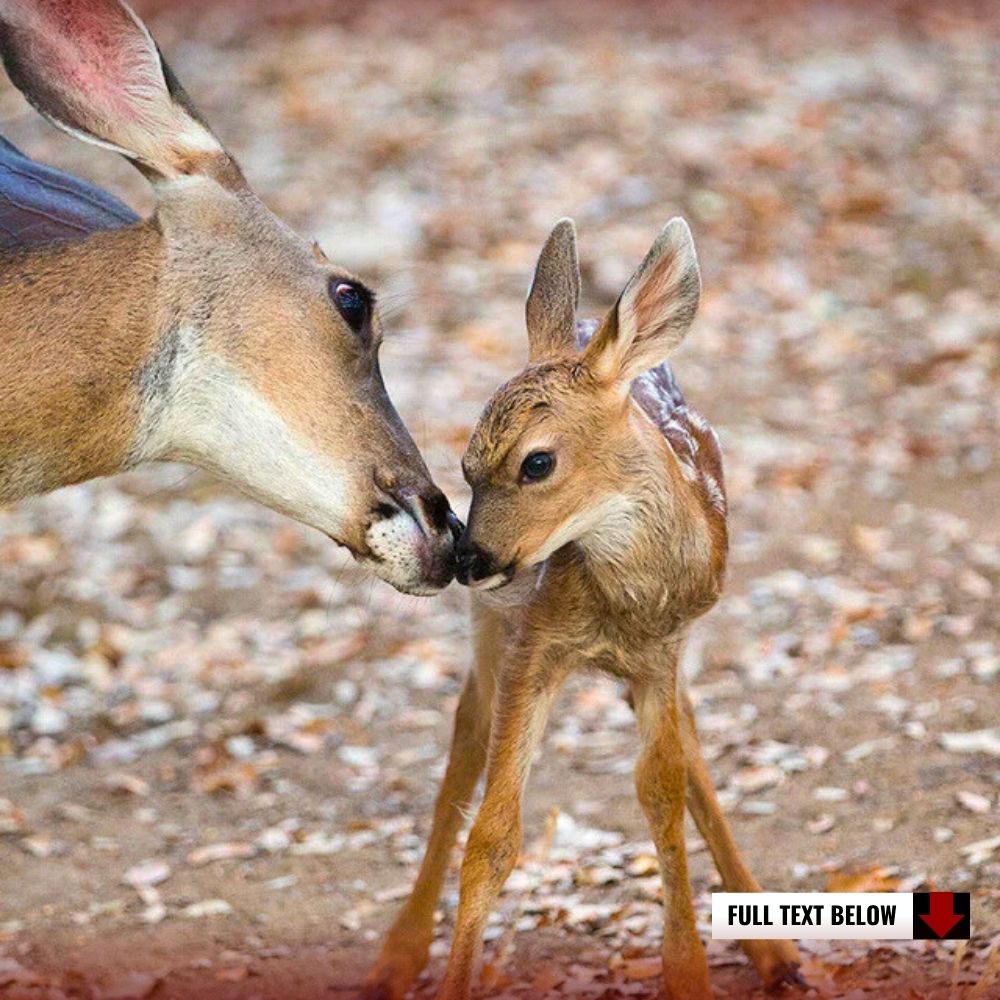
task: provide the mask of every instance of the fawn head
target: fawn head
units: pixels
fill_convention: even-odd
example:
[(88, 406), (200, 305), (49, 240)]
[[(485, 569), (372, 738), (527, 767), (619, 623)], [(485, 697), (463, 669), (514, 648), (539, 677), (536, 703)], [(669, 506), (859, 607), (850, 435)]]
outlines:
[(459, 581), (484, 591), (505, 585), (521, 570), (537, 565), (568, 543), (579, 542), (606, 554), (628, 544), (630, 520), (641, 500), (646, 467), (636, 457), (631, 419), (630, 386), (633, 379), (661, 363), (678, 347), (694, 318), (700, 295), (700, 278), (694, 246), (687, 224), (677, 217), (665, 227), (588, 344), (580, 351), (577, 342), (576, 316), (579, 294), (579, 274), (574, 227), (569, 219), (558, 222), (541, 252), (526, 306), (529, 366), (496, 391), (482, 414), (463, 459), (463, 470), (473, 493), (468, 526), (459, 543), (457, 560)]
[[(153, 246), (141, 308), (149, 313), (145, 361), (135, 379), (135, 431), (129, 464), (156, 459), (189, 461), (218, 475), (260, 501), (326, 533), (401, 591), (429, 594), (450, 582), (456, 521), (388, 397), (377, 362), (381, 331), (372, 291), (273, 216), (249, 188), (240, 169), (191, 104), (144, 25), (126, 4), (112, 0), (0, 0), (0, 51), (12, 81), (43, 116), (78, 138), (124, 155), (149, 179), (157, 196), (156, 214), (142, 226)], [(129, 305), (129, 329), (137, 325)]]

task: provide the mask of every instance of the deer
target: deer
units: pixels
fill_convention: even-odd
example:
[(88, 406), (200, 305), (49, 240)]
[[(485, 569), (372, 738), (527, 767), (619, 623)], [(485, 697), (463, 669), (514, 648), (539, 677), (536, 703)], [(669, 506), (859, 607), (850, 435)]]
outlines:
[(80, 140), (120, 153), (148, 179), (156, 196), (155, 212), (146, 220), (73, 178), (36, 167), (5, 143), (3, 163), (18, 184), (13, 226), (0, 256), (0, 501), (4, 504), (155, 461), (183, 461), (202, 468), (263, 504), (324, 533), (380, 578), (406, 594), (432, 595), (451, 582), (458, 522), (387, 395), (378, 359), (383, 333), (373, 290), (269, 212), (174, 76), (146, 27), (128, 5), (118, 0), (0, 0), (0, 53), (11, 81), (42, 116)]
[[(634, 783), (655, 844), (661, 873), (664, 917), (662, 976), (665, 995), (672, 1000), (710, 1000), (712, 993), (705, 951), (697, 933), (683, 832), (686, 803), (729, 892), (761, 891), (733, 838), (699, 745), (693, 706), (680, 671), (681, 655), (691, 624), (718, 602), (727, 558), (727, 509), (719, 439), (705, 419), (686, 403), (666, 360), (682, 342), (696, 315), (701, 292), (700, 270), (689, 226), (677, 217), (665, 227), (602, 322), (577, 321), (580, 281), (575, 228), (568, 218), (558, 222), (541, 251), (525, 307), (530, 363), (492, 395), (475, 428), (461, 464), (473, 498), (457, 551), (458, 579), (472, 590), (475, 656), (457, 706), (450, 757), (436, 804), (428, 844), (414, 888), (390, 930), (364, 988), (369, 1000), (400, 1000), (426, 961), (434, 930), (434, 915), (451, 852), (485, 768), (485, 790), (465, 847), (453, 941), (438, 1000), (465, 1000), (470, 994), (489, 915), (520, 854), (524, 786), (553, 701), (570, 673), (599, 670), (625, 683), (638, 724), (641, 746)], [(742, 945), (769, 988), (800, 982), (798, 951), (789, 941), (746, 941)]]

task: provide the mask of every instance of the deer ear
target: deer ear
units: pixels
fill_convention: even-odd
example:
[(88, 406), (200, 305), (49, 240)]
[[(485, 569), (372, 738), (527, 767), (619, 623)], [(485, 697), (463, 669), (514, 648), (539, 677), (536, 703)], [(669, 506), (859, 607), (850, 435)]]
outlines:
[(586, 349), (582, 360), (602, 379), (629, 382), (643, 372), (660, 364), (678, 347), (689, 329), (698, 308), (701, 286), (699, 269), (693, 239), (687, 223), (682, 218), (674, 218), (664, 228)]
[(576, 338), (575, 327), (580, 285), (575, 229), (572, 219), (564, 218), (555, 225), (540, 254), (526, 304), (526, 321), (528, 334), (530, 361), (535, 362), (575, 352)]
[(0, 0), (0, 54), (12, 81), (38, 111), (61, 128), (79, 138), (116, 151), (130, 159), (155, 181), (210, 171), (220, 155), (229, 160), (220, 143), (200, 119), (162, 58), (148, 30), (125, 3), (113, 0)]

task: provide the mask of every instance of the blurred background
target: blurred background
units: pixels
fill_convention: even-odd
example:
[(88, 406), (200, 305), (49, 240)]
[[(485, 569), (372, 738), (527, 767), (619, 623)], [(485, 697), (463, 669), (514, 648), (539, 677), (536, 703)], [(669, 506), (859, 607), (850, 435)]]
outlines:
[[(970, 889), (976, 939), (954, 958), (925, 943), (812, 943), (805, 972), (824, 996), (877, 996), (888, 981), (927, 997), (953, 979), (962, 995), (986, 997), (1000, 939), (1000, 469), (998, 465), (998, 8), (992, 3), (376, 3), (136, 3), (179, 77), (269, 206), (379, 290), (388, 333), (383, 356), (388, 388), (457, 510), (468, 504), (458, 462), (482, 403), (526, 358), (522, 302), (537, 251), (555, 218), (575, 216), (581, 241), (585, 316), (608, 309), (662, 223), (679, 213), (692, 223), (706, 286), (700, 317), (673, 365), (689, 400), (712, 420), (723, 441), (731, 509), (732, 566), (726, 596), (696, 630), (686, 660), (708, 754), (731, 822), (766, 889)], [(160, 467), (0, 509), (0, 996), (293, 997), (353, 990), (416, 869), (469, 652), (465, 594), (455, 586), (436, 600), (407, 599), (362, 575), (327, 541), (181, 467)], [(527, 797), (527, 849), (492, 928), (485, 977), (494, 993), (653, 996), (658, 966), (658, 882), (631, 777), (635, 741), (630, 713), (610, 680), (576, 680), (556, 709)], [(4, 80), (0, 87), (2, 133), (32, 155), (106, 186), (145, 213), (153, 203), (141, 178), (123, 161), (57, 133)], [(718, 989), (745, 997), (757, 982), (737, 951), (720, 941), (709, 950)], [(692, 828), (689, 846), (702, 919), (716, 875)], [(455, 879), (450, 882), (435, 950), (437, 976), (453, 918)]]

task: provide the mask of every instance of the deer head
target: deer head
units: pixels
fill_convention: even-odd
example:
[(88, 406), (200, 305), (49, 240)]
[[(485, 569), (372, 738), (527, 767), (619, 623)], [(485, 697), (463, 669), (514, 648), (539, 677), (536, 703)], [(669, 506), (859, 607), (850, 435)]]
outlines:
[(456, 521), (388, 397), (377, 361), (382, 332), (372, 291), (273, 216), (250, 190), (239, 167), (205, 123), (162, 58), (149, 32), (128, 6), (115, 0), (0, 0), (0, 50), (11, 79), (38, 111), (76, 138), (116, 151), (130, 160), (152, 183), (157, 199), (156, 213), (127, 239), (91, 238), (89, 266), (74, 273), (74, 256), (53, 254), (37, 266), (48, 274), (65, 267), (61, 285), (76, 295), (80, 317), (101, 311), (109, 337), (120, 338), (120, 356), (141, 356), (129, 384), (134, 397), (106, 409), (120, 424), (108, 440), (127, 435), (128, 446), (117, 467), (126, 468), (146, 460), (184, 460), (210, 470), (252, 497), (329, 535), (399, 590), (428, 594), (449, 583)]
[(580, 282), (574, 228), (569, 219), (558, 222), (541, 252), (526, 306), (530, 364), (490, 398), (464, 455), (463, 470), (473, 493), (468, 525), (459, 547), (459, 580), (484, 591), (507, 584), (519, 571), (538, 565), (567, 544), (577, 542), (605, 555), (627, 545), (634, 517), (649, 500), (650, 490), (664, 480), (662, 469), (651, 463), (635, 421), (648, 422), (632, 405), (629, 392), (634, 378), (662, 363), (682, 341), (696, 313), (700, 292), (699, 272), (691, 234), (684, 220), (675, 219), (666, 226), (585, 348), (578, 347), (576, 318)]

